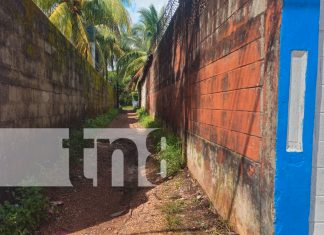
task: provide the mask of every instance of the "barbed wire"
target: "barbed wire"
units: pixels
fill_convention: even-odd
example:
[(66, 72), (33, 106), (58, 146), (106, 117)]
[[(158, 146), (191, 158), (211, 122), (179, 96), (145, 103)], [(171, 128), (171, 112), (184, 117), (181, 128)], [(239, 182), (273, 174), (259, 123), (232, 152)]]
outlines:
[(151, 46), (150, 51), (153, 52), (154, 50), (158, 45), (162, 39), (166, 31), (169, 26), (172, 19), (179, 6), (179, 1), (182, 1), (180, 0), (169, 0), (165, 8), (164, 12), (159, 21), (157, 25), (157, 33), (154, 35)]
[(158, 46), (162, 39), (171, 22), (173, 17), (179, 8), (185, 8), (185, 4), (190, 4), (193, 11), (190, 15), (190, 19), (187, 19), (189, 25), (193, 24), (198, 16), (206, 9), (207, 5), (207, 0), (189, 0), (191, 1), (185, 0), (169, 0), (165, 8), (164, 12), (159, 21), (157, 25), (157, 32), (153, 37), (152, 43), (151, 45), (150, 52), (154, 52), (154, 51)]

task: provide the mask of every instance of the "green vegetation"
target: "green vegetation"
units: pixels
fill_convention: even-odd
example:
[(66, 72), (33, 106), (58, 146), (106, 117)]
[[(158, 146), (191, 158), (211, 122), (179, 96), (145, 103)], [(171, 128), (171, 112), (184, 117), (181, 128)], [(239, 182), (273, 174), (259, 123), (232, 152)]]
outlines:
[(157, 157), (159, 161), (165, 160), (167, 165), (167, 176), (171, 176), (174, 175), (181, 169), (185, 166), (185, 161), (182, 154), (182, 150), (181, 143), (178, 138), (174, 134), (166, 132), (165, 137), (166, 135), (167, 144), (165, 150), (160, 151)]
[(85, 120), (81, 128), (73, 129), (71, 129), (70, 134), (70, 139), (65, 141), (64, 143), (64, 147), (66, 148), (70, 148), (72, 160), (74, 163), (79, 160), (84, 148), (85, 148), (87, 144), (83, 139), (83, 132), (82, 128), (99, 128), (103, 128), (107, 127), (112, 120), (119, 114), (119, 110), (117, 109), (113, 109), (108, 112), (104, 114), (98, 116), (94, 118), (89, 118)]
[(181, 219), (176, 215), (166, 215), (165, 218), (167, 222), (168, 226), (169, 229), (172, 230), (173, 230), (182, 225)]
[(124, 106), (123, 105), (122, 110), (127, 111), (132, 111), (135, 109), (131, 106)]
[(128, 82), (130, 81), (123, 80), (119, 81), (118, 76), (117, 74), (116, 77), (115, 82), (117, 83), (118, 81), (119, 95), (119, 102), (121, 106), (131, 106), (132, 104), (132, 96), (130, 91), (129, 93), (128, 86)]
[(109, 77), (108, 66), (110, 71), (118, 71), (117, 79), (122, 79), (127, 85), (127, 90), (134, 90), (137, 82), (143, 71), (144, 66), (150, 56), (154, 52), (152, 46), (155, 36), (159, 31), (158, 23), (164, 11), (163, 7), (159, 13), (152, 4), (147, 8), (143, 8), (139, 10), (140, 18), (140, 22), (132, 26), (130, 16), (125, 6), (132, 6), (133, 0), (103, 0), (99, 1), (87, 0), (64, 1), (60, 0), (33, 0), (44, 13), (48, 16), (50, 20), (90, 63), (96, 65), (96, 69), (108, 78)]
[[(181, 169), (185, 166), (185, 160), (182, 153), (182, 146), (181, 142), (177, 136), (173, 133), (165, 129), (160, 130), (162, 131), (157, 131), (153, 137), (155, 143), (158, 143), (156, 147), (157, 151), (158, 152), (156, 156), (159, 161), (165, 160), (167, 167), (167, 176), (171, 176), (174, 175)], [(142, 126), (146, 128), (159, 128), (161, 127), (160, 123), (152, 117), (143, 109), (138, 109), (137, 114), (139, 118), (139, 121)], [(161, 137), (166, 137), (166, 144), (165, 149), (161, 150)]]
[[(41, 189), (37, 188), (22, 188), (11, 191), (11, 196), (12, 200), (4, 202), (0, 207), (0, 234), (8, 235), (17, 234), (30, 234), (39, 227), (41, 220), (45, 218), (48, 207), (48, 201), (43, 195)], [(71, 132), (71, 139), (65, 142), (65, 147), (72, 147), (72, 158), (77, 159), (81, 154), (86, 143), (83, 140), (83, 133), (82, 129), (73, 129)], [(83, 125), (84, 128), (100, 128), (107, 127), (110, 122), (119, 114), (119, 110), (113, 108), (110, 112), (100, 115), (95, 118), (86, 119)]]
[(138, 92), (132, 92), (132, 100), (137, 101), (139, 100), (139, 96)]
[(0, 205), (0, 234), (7, 235), (16, 235), (31, 234), (34, 230), (38, 228), (42, 219), (46, 216), (46, 211), (48, 207), (48, 202), (46, 198), (42, 195), (41, 189), (37, 188), (20, 188), (22, 189), (12, 190), (12, 197), (16, 199), (11, 202), (7, 201)]
[(139, 123), (145, 128), (160, 128), (160, 124), (152, 117), (142, 108), (141, 108), (136, 111), (136, 112), (139, 118)]
[(155, 34), (158, 32), (158, 23), (164, 11), (164, 8), (162, 8), (160, 14), (153, 5), (150, 5), (149, 8), (143, 8), (139, 10), (140, 18), (140, 22), (133, 26), (131, 34), (125, 35), (124, 39), (123, 39), (125, 43), (123, 48), (125, 53), (119, 58), (117, 65), (117, 70), (120, 77), (129, 84), (127, 88), (130, 90), (134, 90), (137, 88), (137, 84), (144, 71), (144, 67), (150, 56), (153, 52), (151, 46), (153, 42)]
[(138, 95), (133, 96), (130, 92), (136, 90), (144, 72), (145, 65), (151, 59), (155, 49), (152, 45), (155, 45), (156, 35), (160, 32), (159, 22), (164, 12), (164, 8), (159, 12), (153, 5), (139, 10), (140, 19), (139, 23), (132, 25), (129, 13), (126, 8), (132, 6), (133, 0), (64, 0), (33, 0), (43, 12), (47, 15), (49, 19), (61, 32), (77, 49), (87, 60), (90, 64), (94, 65), (97, 71), (110, 82), (114, 83), (117, 89), (120, 103), (123, 106), (130, 105), (133, 99), (138, 101)]
[(185, 207), (185, 203), (181, 200), (178, 200), (165, 204), (162, 210), (164, 213), (169, 214), (177, 214), (183, 211), (184, 207)]
[(111, 121), (118, 115), (119, 111), (118, 109), (112, 109), (110, 112), (100, 115), (92, 119), (86, 119), (84, 125), (85, 128), (106, 128)]
[(107, 75), (108, 67), (112, 65), (123, 54), (122, 43), (122, 35), (130, 31), (131, 20), (128, 12), (125, 7), (131, 4), (131, 0), (103, 0), (99, 1), (87, 0), (75, 0), (71, 1), (63, 0), (33, 0), (39, 7), (49, 18), (50, 20), (62, 33), (78, 50), (88, 61), (91, 64), (95, 64), (98, 71), (102, 72), (103, 75)]
[[(46, 218), (48, 207), (49, 209), (49, 204), (46, 198), (44, 197), (40, 188), (22, 188), (10, 191), (10, 196), (11, 200), (7, 201), (0, 205), (0, 234), (7, 235), (19, 235), (30, 234), (38, 228), (42, 219)], [(83, 133), (82, 129), (73, 129), (71, 132), (71, 139), (65, 142), (65, 147), (72, 147), (72, 158), (77, 159), (81, 154), (86, 143), (83, 140)], [(90, 118), (85, 120), (83, 127), (88, 128), (100, 128), (107, 127), (110, 122), (119, 114), (119, 110), (113, 108), (110, 112), (100, 115), (95, 118)]]
[(162, 212), (165, 213), (165, 218), (167, 222), (168, 226), (169, 229), (171, 230), (175, 229), (180, 226), (182, 225), (181, 218), (177, 215), (180, 213), (185, 209), (185, 204), (184, 202), (180, 200), (175, 200), (177, 201), (170, 202), (164, 205), (162, 209)]

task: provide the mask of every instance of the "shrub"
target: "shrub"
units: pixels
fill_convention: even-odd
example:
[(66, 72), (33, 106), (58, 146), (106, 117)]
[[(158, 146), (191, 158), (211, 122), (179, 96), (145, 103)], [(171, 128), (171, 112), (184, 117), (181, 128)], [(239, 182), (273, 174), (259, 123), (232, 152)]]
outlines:
[(23, 188), (12, 191), (15, 201), (11, 203), (7, 201), (2, 205), (0, 205), (0, 234), (6, 235), (25, 234), (31, 234), (34, 230), (38, 228), (42, 219), (46, 216), (46, 209), (48, 205), (47, 199), (41, 194), (41, 189), (37, 188)]
[(140, 119), (145, 116), (148, 115), (146, 111), (144, 110), (146, 109), (140, 108), (136, 110), (136, 112), (139, 118)]

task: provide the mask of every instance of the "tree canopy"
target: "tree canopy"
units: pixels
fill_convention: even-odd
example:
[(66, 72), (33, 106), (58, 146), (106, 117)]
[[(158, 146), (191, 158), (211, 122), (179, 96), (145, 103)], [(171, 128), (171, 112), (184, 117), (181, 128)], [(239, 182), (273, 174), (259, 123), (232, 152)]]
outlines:
[(130, 17), (126, 7), (132, 5), (132, 0), (33, 0), (48, 17), (50, 20), (90, 63), (94, 65), (99, 72), (107, 78), (110, 71), (116, 71), (116, 77), (126, 83), (134, 84), (141, 75), (146, 62), (152, 53), (151, 48), (154, 39), (159, 30), (158, 23), (164, 11), (164, 7), (160, 13), (152, 4), (147, 8), (141, 8), (138, 12), (140, 16), (138, 24), (132, 25)]
[[(49, 18), (50, 20), (62, 33), (79, 51), (91, 64), (96, 63), (97, 67), (102, 70), (106, 70), (108, 62), (122, 54), (119, 44), (122, 33), (125, 32), (130, 31), (131, 25), (130, 15), (124, 5), (131, 5), (131, 0), (33, 0)], [(91, 50), (91, 41), (95, 46), (96, 58), (92, 58), (94, 57)]]
[(139, 10), (140, 18), (139, 22), (133, 26), (131, 34), (126, 37), (127, 45), (125, 49), (125, 53), (118, 61), (118, 73), (124, 80), (128, 80), (132, 83), (136, 82), (140, 76), (149, 57), (152, 52), (151, 50), (151, 46), (155, 36), (158, 32), (158, 23), (164, 11), (162, 8), (160, 14), (153, 5), (151, 5), (147, 8), (143, 8)]

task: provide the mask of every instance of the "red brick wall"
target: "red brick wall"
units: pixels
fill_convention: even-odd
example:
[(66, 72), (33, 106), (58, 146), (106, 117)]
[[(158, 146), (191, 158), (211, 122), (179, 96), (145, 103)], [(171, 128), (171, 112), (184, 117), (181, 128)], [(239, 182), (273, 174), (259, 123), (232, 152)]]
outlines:
[(272, 202), (273, 195), (274, 142), (276, 121), (277, 95), (279, 32), (281, 6), (280, 1), (270, 0), (211, 0), (199, 1), (189, 0), (182, 3), (154, 56), (152, 65), (146, 76), (146, 104), (142, 104), (154, 115), (164, 121), (166, 125), (179, 132), (182, 136), (187, 156), (189, 169), (205, 190), (221, 215), (232, 222), (241, 234), (272, 234), (273, 230)]

